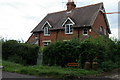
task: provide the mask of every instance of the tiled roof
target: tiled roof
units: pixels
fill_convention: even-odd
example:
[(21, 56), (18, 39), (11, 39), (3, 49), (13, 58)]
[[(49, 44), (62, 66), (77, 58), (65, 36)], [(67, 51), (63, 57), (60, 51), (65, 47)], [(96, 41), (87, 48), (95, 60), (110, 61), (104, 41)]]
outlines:
[(38, 32), (43, 31), (43, 28), (42, 27), (46, 21), (48, 21), (52, 27), (52, 29), (61, 29), (63, 28), (62, 25), (69, 16), (74, 23), (75, 21), (75, 25), (72, 27), (79, 27), (88, 26), (92, 26), (97, 16), (99, 11), (100, 11), (100, 9), (103, 5), (103, 3), (97, 3), (99, 4), (95, 4), (82, 7), (76, 8), (75, 9), (70, 12), (72, 13), (68, 13), (68, 11), (64, 10), (66, 11), (62, 11), (48, 14), (32, 31), (33, 32)]

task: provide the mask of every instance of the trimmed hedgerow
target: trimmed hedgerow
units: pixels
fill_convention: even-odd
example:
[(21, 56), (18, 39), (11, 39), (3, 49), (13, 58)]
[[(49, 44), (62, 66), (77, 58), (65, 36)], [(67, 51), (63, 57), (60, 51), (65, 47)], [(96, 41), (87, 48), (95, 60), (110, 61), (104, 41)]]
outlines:
[(18, 41), (14, 40), (9, 40), (4, 42), (3, 41), (2, 48), (2, 56), (4, 60), (8, 60), (13, 62), (20, 63), (24, 65), (35, 65), (36, 64), (38, 55), (39, 47), (34, 45), (27, 44), (23, 43), (19, 43)]
[(82, 68), (83, 68), (85, 62), (87, 61), (92, 62), (96, 61), (98, 62), (100, 67), (102, 68), (104, 66), (101, 64), (105, 63), (103, 64), (110, 64), (105, 62), (111, 59), (112, 63), (119, 63), (120, 58), (119, 53), (120, 55), (120, 45), (119, 47), (120, 42), (118, 41), (113, 41), (113, 40), (102, 37), (97, 37), (99, 38), (89, 38), (82, 40), (75, 39), (73, 40), (63, 42), (65, 41), (59, 41), (55, 43), (51, 43), (51, 44), (43, 49), (43, 64), (52, 66), (55, 65), (61, 66), (64, 67), (67, 63), (72, 62), (76, 62), (81, 64)]
[(99, 43), (95, 43), (95, 42), (91, 40), (93, 39), (87, 39), (82, 41), (75, 39), (74, 40), (66, 41), (65, 42), (59, 41), (55, 43), (51, 43), (49, 46), (44, 48), (43, 52), (44, 60), (43, 60), (44, 62), (42, 63), (49, 65), (54, 65), (65, 66), (67, 63), (72, 62), (80, 62), (82, 66), (83, 64), (84, 66), (84, 62), (89, 61), (93, 61), (95, 57), (99, 57), (100, 60), (99, 61), (101, 60), (102, 61), (104, 60), (104, 56), (105, 50), (104, 46)]
[(79, 60), (79, 54), (80, 56), (79, 52), (80, 53), (78, 49), (79, 49), (79, 45), (78, 47), (79, 42), (76, 40), (77, 41), (73, 40), (75, 41), (70, 41), (62, 42), (60, 41), (55, 43), (51, 43), (49, 46), (44, 48), (43, 52), (43, 56), (44, 60), (43, 59), (44, 62), (42, 63), (49, 65), (58, 65), (65, 66), (65, 64), (67, 64), (69, 62), (77, 62), (75, 61)]

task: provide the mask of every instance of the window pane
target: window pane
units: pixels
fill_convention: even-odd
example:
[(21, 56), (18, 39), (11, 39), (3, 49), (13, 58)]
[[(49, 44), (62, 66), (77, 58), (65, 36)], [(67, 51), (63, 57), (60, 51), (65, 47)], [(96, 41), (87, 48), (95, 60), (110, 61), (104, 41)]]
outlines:
[(47, 46), (47, 42), (44, 42), (43, 45), (46, 46)]
[(50, 31), (48, 27), (48, 33), (46, 34), (50, 34)]
[(65, 27), (65, 33), (70, 34), (73, 32), (72, 24), (66, 24)]
[(66, 33), (69, 33), (69, 25), (66, 25), (65, 29)]
[(44, 30), (44, 34), (47, 34), (47, 27), (45, 27)]
[(102, 27), (100, 27), (100, 32), (102, 32)]
[(72, 33), (73, 32), (72, 25), (68, 26), (70, 27), (70, 33)]
[(106, 29), (104, 29), (104, 33), (106, 36)]
[(83, 34), (87, 35), (88, 34), (88, 30), (86, 29), (85, 28)]
[(44, 42), (43, 45), (45, 46), (47, 46), (51, 43), (49, 42)]
[(46, 27), (44, 29), (44, 35), (49, 35), (50, 33), (49, 29), (50, 28)]

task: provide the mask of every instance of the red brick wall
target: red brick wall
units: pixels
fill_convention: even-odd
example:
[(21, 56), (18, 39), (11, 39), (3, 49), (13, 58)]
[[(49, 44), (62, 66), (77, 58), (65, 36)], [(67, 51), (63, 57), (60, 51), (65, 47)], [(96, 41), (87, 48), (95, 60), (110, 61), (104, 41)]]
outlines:
[(44, 36), (44, 32), (43, 31), (40, 35), (40, 46), (43, 46), (43, 41), (46, 40), (51, 40), (51, 42), (55, 41), (56, 39), (56, 31), (52, 31), (50, 34), (50, 36)]
[[(94, 29), (99, 32), (100, 32), (100, 26), (104, 27), (103, 28), (103, 35), (104, 33), (104, 29), (106, 29), (106, 33), (108, 34), (106, 34), (109, 38), (109, 34), (107, 29), (107, 25), (105, 21), (105, 19), (103, 13), (99, 12), (99, 13), (93, 25)], [(96, 37), (100, 34), (96, 34), (96, 32), (94, 31), (90, 34), (93, 35), (95, 36), (93, 37)]]
[[(69, 39), (77, 37), (78, 39), (78, 29), (79, 31), (79, 38), (82, 37), (83, 37), (83, 30), (81, 27), (80, 29), (76, 28), (77, 29), (73, 29), (73, 34), (65, 34), (65, 31), (64, 30), (52, 31), (51, 30), (50, 36), (44, 36), (44, 32), (43, 32), (39, 34), (40, 40), (40, 47), (44, 46), (43, 45), (43, 41), (46, 40), (51, 40), (51, 42), (55, 42), (57, 40), (69, 40)], [(95, 29), (94, 30), (92, 29), (91, 28), (91, 33), (88, 29), (88, 35), (94, 38), (98, 36), (99, 36), (99, 34), (95, 32), (98, 31), (99, 33), (100, 29), (100, 25), (101, 26), (107, 30), (107, 27), (103, 14), (100, 12), (97, 17), (92, 27)], [(33, 40), (34, 36), (32, 35), (30, 39), (27, 41), (31, 42)], [(108, 31), (107, 32), (107, 36), (109, 36)], [(96, 30), (97, 31), (93, 31), (95, 30)]]
[[(81, 29), (75, 28), (77, 29), (73, 29), (73, 34), (65, 34), (65, 30), (51, 31), (50, 36), (44, 36), (44, 32), (40, 34), (40, 44), (41, 48), (43, 45), (43, 41), (46, 40), (51, 40), (51, 42), (53, 42), (61, 40), (69, 40), (74, 38), (78, 38), (78, 29), (79, 31), (79, 38), (83, 37), (83, 29)], [(88, 34), (89, 34), (89, 33), (88, 32)]]
[(34, 37), (34, 35), (32, 34), (27, 41), (27, 43), (31, 43), (33, 41)]
[(72, 38), (76, 36), (77, 32), (76, 30), (73, 30), (73, 34), (65, 34), (65, 31), (64, 30), (61, 30), (57, 31), (51, 31), (50, 36), (44, 36), (44, 32), (40, 34), (40, 46), (43, 46), (43, 41), (46, 40), (51, 40), (51, 42), (54, 42), (58, 40), (58, 41), (61, 40), (67, 40)]

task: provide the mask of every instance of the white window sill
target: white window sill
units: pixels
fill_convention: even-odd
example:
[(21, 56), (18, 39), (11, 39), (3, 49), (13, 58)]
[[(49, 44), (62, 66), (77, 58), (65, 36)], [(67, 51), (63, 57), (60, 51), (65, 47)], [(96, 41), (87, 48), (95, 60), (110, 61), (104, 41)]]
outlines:
[(50, 36), (50, 34), (44, 34), (44, 36)]
[(88, 34), (83, 34), (84, 36), (88, 36)]
[(72, 33), (64, 33), (67, 34), (74, 34)]

